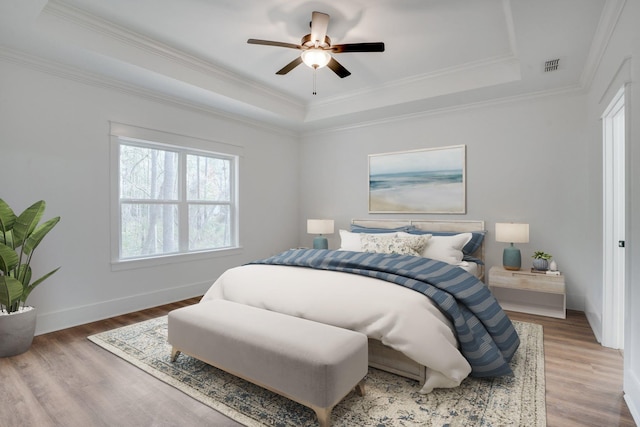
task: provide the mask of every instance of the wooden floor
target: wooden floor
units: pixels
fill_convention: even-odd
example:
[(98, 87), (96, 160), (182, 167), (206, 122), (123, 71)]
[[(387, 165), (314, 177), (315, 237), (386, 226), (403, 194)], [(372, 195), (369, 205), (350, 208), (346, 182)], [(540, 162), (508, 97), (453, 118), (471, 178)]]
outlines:
[(577, 427), (588, 426), (599, 427), (632, 426), (636, 425), (624, 400), (622, 391), (623, 375), (623, 358), (619, 351), (603, 347), (597, 342), (583, 312), (568, 310), (566, 319), (556, 319), (519, 313), (508, 312), (510, 319), (542, 324), (544, 333), (547, 423), (548, 427)]
[[(101, 426), (136, 427), (159, 426), (210, 426), (223, 427), (240, 425), (97, 346), (85, 338), (89, 335), (163, 315), (173, 309), (195, 303), (197, 298), (114, 318), (36, 337), (28, 353), (9, 358), (0, 358), (0, 425), (9, 427), (30, 426), (57, 426), (72, 427)], [(542, 324), (544, 329), (547, 423), (548, 427), (593, 426), (635, 426), (622, 395), (622, 355), (617, 351), (604, 348), (597, 344), (583, 313), (570, 311), (566, 320), (527, 315), (518, 313), (508, 313), (512, 319)]]

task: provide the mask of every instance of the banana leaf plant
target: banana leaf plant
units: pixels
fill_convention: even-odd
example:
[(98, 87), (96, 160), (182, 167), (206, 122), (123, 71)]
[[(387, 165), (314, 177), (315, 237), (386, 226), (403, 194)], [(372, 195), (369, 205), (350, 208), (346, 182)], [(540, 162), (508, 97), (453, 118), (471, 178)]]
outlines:
[(57, 271), (59, 267), (41, 277), (35, 281), (31, 281), (32, 277), (31, 263), (34, 251), (43, 239), (59, 221), (60, 217), (53, 218), (39, 225), (46, 206), (45, 201), (38, 201), (17, 216), (6, 202), (0, 198), (0, 310), (9, 313), (15, 312), (26, 305), (26, 301), (31, 292), (46, 279)]

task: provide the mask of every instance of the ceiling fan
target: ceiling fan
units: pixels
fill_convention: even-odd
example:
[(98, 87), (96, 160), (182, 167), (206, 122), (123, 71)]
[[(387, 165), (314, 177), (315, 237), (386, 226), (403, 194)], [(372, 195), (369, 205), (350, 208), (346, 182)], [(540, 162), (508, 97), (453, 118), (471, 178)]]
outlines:
[(290, 48), (295, 49), (302, 50), (302, 54), (275, 73), (283, 76), (302, 63), (304, 63), (315, 70), (326, 66), (336, 73), (341, 78), (348, 77), (351, 73), (333, 58), (330, 53), (377, 52), (384, 52), (384, 43), (380, 42), (358, 43), (343, 44), (331, 45), (331, 39), (326, 35), (329, 22), (330, 15), (315, 11), (312, 14), (312, 19), (310, 23), (311, 33), (303, 36), (300, 45), (289, 43), (255, 39), (248, 39), (246, 43)]

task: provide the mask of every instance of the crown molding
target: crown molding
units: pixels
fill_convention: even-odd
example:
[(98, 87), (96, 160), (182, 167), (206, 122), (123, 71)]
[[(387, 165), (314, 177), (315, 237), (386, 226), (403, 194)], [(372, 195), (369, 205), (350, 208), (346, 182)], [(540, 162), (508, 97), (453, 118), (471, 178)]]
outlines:
[(347, 125), (329, 127), (301, 132), (301, 137), (308, 137), (372, 127), (373, 126), (397, 123), (409, 120), (419, 119), (446, 114), (450, 114), (463, 111), (485, 108), (506, 104), (524, 102), (547, 97), (578, 95), (584, 95), (587, 91), (580, 85), (574, 85), (563, 88), (541, 91), (480, 101), (446, 107), (431, 109), (404, 114), (399, 114), (382, 119), (378, 119), (367, 121), (361, 121)]
[(49, 75), (98, 88), (114, 90), (124, 94), (141, 98), (166, 105), (207, 114), (233, 121), (244, 126), (250, 126), (257, 129), (264, 130), (277, 134), (295, 137), (299, 136), (298, 132), (289, 128), (269, 124), (263, 121), (250, 119), (240, 115), (233, 114), (221, 109), (189, 101), (181, 98), (150, 90), (101, 75), (81, 70), (67, 65), (15, 50), (0, 46), (0, 60), (12, 63)]
[(598, 104), (601, 105), (609, 98), (608, 102), (612, 102), (610, 100), (621, 87), (630, 84), (632, 81), (632, 56), (624, 56), (609, 82), (603, 90), (598, 100)]
[(398, 90), (404, 87), (409, 87), (417, 85), (423, 85), (434, 80), (453, 74), (460, 74), (471, 71), (475, 72), (479, 69), (488, 67), (496, 64), (513, 63), (519, 63), (518, 59), (514, 56), (509, 54), (466, 63), (439, 69), (432, 72), (414, 75), (403, 79), (399, 79), (386, 84), (347, 93), (315, 103), (314, 105), (334, 104), (354, 97), (361, 97), (378, 92), (380, 88)]
[(382, 119), (362, 120), (348, 125), (326, 126), (313, 130), (295, 129), (284, 126), (274, 126), (259, 120), (254, 120), (222, 110), (142, 88), (96, 74), (84, 71), (56, 62), (0, 46), (0, 60), (13, 63), (43, 73), (90, 86), (117, 91), (124, 94), (138, 97), (159, 103), (188, 110), (212, 115), (233, 121), (239, 124), (291, 137), (306, 137), (326, 134), (416, 119), (505, 104), (521, 102), (546, 97), (559, 96), (576, 94), (580, 95), (586, 93), (587, 89), (581, 84), (558, 89), (492, 99), (488, 100), (391, 116)]
[(503, 0), (503, 9), (505, 17), (505, 21), (509, 43), (511, 55), (515, 57), (519, 56), (518, 55), (517, 40), (515, 33), (515, 27), (511, 5), (511, 0)]
[[(365, 111), (433, 97), (475, 89), (518, 80), (521, 78), (519, 61), (513, 54), (508, 54), (445, 68), (430, 73), (426, 73), (399, 80), (372, 88), (351, 92), (310, 105), (306, 122), (325, 119), (338, 115), (347, 114), (354, 110)], [(359, 104), (353, 109), (354, 102)]]
[[(249, 104), (291, 120), (303, 120), (302, 113), (305, 109), (304, 103), (279, 91), (267, 87), (246, 76), (241, 76), (215, 64), (179, 50), (143, 35), (96, 16), (60, 0), (50, 0), (43, 9), (39, 21), (39, 25), (58, 34), (66, 34), (77, 44), (89, 50), (95, 50), (100, 53), (122, 60), (149, 70), (219, 94), (241, 102)], [(100, 42), (94, 41), (99, 47), (93, 46), (86, 40), (92, 37), (82, 37), (82, 33), (98, 37)], [(118, 57), (119, 53), (126, 58)]]
[(612, 36), (618, 23), (626, 3), (626, 0), (607, 0), (603, 8), (598, 25), (584, 68), (579, 80), (581, 85), (586, 88), (590, 88), (596, 73), (601, 63)]

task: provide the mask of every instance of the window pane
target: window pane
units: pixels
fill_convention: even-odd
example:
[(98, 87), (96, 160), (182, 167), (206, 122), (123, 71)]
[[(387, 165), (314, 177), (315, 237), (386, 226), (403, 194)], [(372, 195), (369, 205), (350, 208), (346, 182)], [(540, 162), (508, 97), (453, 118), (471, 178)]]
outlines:
[(178, 154), (174, 152), (120, 144), (120, 197), (124, 199), (169, 200), (178, 200), (178, 182), (177, 178), (178, 164)]
[(194, 200), (226, 202), (230, 200), (230, 192), (231, 160), (225, 159), (193, 155), (187, 155), (187, 196), (188, 200)]
[(189, 250), (199, 250), (226, 247), (230, 246), (231, 239), (230, 234), (231, 230), (230, 217), (230, 210), (229, 206), (223, 205), (189, 205)]
[(171, 204), (131, 204), (127, 203), (121, 205), (121, 259), (136, 257), (174, 253), (179, 251), (178, 242), (178, 206)]

